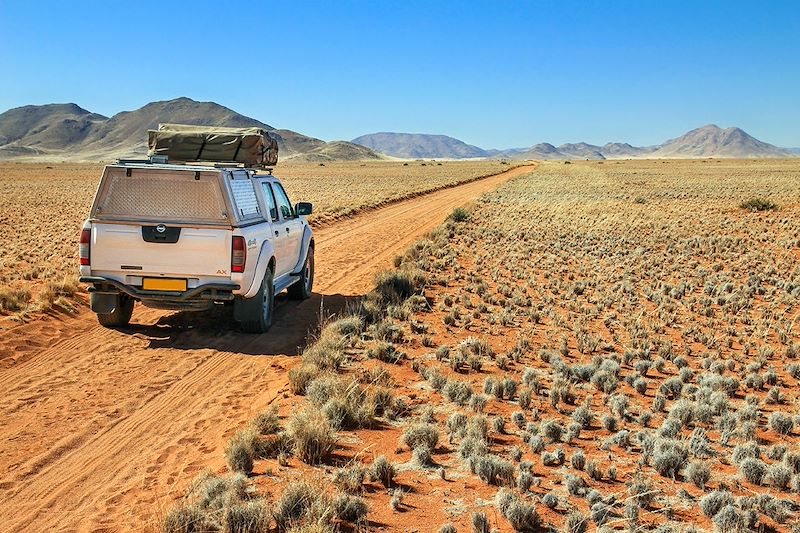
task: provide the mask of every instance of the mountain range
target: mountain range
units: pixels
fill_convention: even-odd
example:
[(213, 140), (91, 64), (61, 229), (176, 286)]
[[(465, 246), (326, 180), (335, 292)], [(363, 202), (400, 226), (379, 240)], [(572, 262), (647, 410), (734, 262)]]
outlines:
[(449, 158), (453, 159), (472, 158), (484, 158), (489, 156), (486, 150), (465, 143), (455, 138), (442, 135), (381, 132), (362, 136), (355, 138), (351, 142), (394, 157), (407, 159), (430, 158)]
[(539, 143), (526, 148), (499, 150), (485, 150), (465, 143), (455, 138), (439, 135), (396, 133), (383, 132), (361, 136), (351, 141), (390, 156), (408, 158), (433, 158), (450, 159), (473, 158), (491, 158), (555, 160), (649, 158), (696, 158), (709, 157), (732, 158), (777, 158), (798, 156), (798, 150), (777, 147), (754, 138), (739, 128), (732, 127), (723, 129), (712, 123), (655, 146), (639, 147), (627, 143), (613, 142), (601, 146), (584, 143), (569, 143), (556, 146), (549, 143)]
[(89, 161), (106, 160), (122, 157), (141, 157), (147, 153), (147, 130), (156, 128), (159, 123), (174, 123), (236, 127), (262, 127), (278, 140), (280, 158), (321, 161), (333, 160), (380, 159), (385, 157), (362, 146), (343, 141), (330, 143), (286, 129), (278, 129), (213, 102), (200, 102), (183, 97), (172, 100), (153, 102), (133, 111), (123, 111), (109, 118), (89, 111), (73, 103), (18, 107), (0, 114), (0, 159), (16, 159)]
[(147, 130), (156, 128), (159, 123), (175, 123), (238, 127), (262, 127), (278, 139), (280, 159), (317, 162), (340, 160), (377, 160), (389, 157), (408, 159), (463, 159), (484, 158), (557, 160), (647, 158), (689, 158), (712, 157), (739, 158), (772, 158), (800, 156), (800, 148), (780, 148), (754, 138), (739, 128), (721, 128), (712, 124), (701, 127), (656, 146), (637, 147), (627, 143), (615, 142), (599, 146), (583, 142), (554, 145), (542, 142), (525, 148), (499, 149), (484, 149), (445, 135), (381, 132), (361, 136), (350, 141), (325, 141), (286, 129), (279, 129), (213, 102), (201, 102), (183, 97), (170, 100), (153, 102), (133, 111), (124, 111), (108, 117), (87, 110), (73, 103), (23, 106), (0, 113), (0, 159), (88, 161), (110, 160), (121, 157), (140, 157), (147, 153)]

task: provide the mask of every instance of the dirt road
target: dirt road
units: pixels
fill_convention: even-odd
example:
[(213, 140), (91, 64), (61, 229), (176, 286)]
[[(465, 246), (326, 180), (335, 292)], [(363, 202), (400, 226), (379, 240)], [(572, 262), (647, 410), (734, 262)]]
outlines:
[(65, 320), (40, 320), (3, 332), (0, 343), (0, 395), (0, 531), (108, 531), (155, 529), (162, 514), (198, 471), (208, 467), (219, 469), (224, 465), (223, 449), (228, 437), (287, 390), (287, 373), (322, 311), (333, 312), (370, 288), (375, 272), (390, 267), (393, 256), (440, 223), (452, 209), (535, 167), (529, 166), (388, 206), (317, 230), (317, 272), (314, 298), (301, 303), (279, 300), (274, 328), (266, 335), (246, 335), (234, 331), (227, 317), (219, 313), (191, 314), (157, 311), (136, 306), (132, 326), (122, 331), (103, 330), (89, 311)]

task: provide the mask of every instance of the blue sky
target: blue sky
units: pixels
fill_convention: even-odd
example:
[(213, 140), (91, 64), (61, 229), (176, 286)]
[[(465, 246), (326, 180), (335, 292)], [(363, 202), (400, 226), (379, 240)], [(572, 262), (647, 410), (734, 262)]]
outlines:
[(287, 128), (327, 140), (346, 139), (377, 131), (444, 133), (486, 148), (526, 146), (543, 141), (555, 143), (625, 141), (641, 145), (655, 144), (701, 125), (739, 126), (764, 141), (783, 146), (800, 146), (800, 1), (739, 2), (735, 1), (474, 1), (320, 2), (302, 1), (241, 3), (237, 10), (231, 2), (147, 2), (83, 1), (67, 2), (0, 0), (0, 110), (28, 104), (72, 102), (105, 115), (180, 96), (214, 101), (276, 127)]

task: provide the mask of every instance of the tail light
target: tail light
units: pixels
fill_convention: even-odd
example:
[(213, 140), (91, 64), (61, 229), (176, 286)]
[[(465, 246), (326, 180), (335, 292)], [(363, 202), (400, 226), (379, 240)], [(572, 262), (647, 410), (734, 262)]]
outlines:
[(91, 230), (87, 228), (81, 230), (79, 248), (80, 266), (86, 266), (90, 265), (90, 252)]
[(246, 250), (244, 237), (238, 236), (233, 236), (232, 247), (231, 272), (240, 273), (244, 272), (246, 260)]

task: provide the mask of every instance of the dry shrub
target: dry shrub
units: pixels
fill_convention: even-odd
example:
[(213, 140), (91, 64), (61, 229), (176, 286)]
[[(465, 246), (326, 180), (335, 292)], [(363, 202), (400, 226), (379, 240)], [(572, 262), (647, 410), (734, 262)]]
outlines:
[(27, 289), (15, 289), (10, 288), (6, 289), (0, 289), (0, 312), (15, 312), (20, 311), (26, 308), (31, 299), (31, 292)]
[(307, 464), (319, 464), (335, 447), (337, 436), (328, 419), (319, 409), (307, 408), (294, 416), (288, 423), (287, 432), (292, 442), (295, 455)]
[(61, 299), (73, 296), (79, 289), (78, 280), (73, 276), (65, 276), (61, 281), (48, 281), (43, 289), (39, 293), (37, 297), (40, 306), (44, 309), (48, 309), (54, 306)]
[(260, 434), (265, 435), (277, 433), (281, 427), (276, 405), (265, 411), (258, 414), (252, 422), (253, 425)]
[(341, 492), (356, 494), (361, 493), (364, 480), (366, 476), (366, 470), (359, 462), (352, 465), (338, 469), (334, 472), (333, 483)]
[(247, 478), (240, 474), (223, 477), (216, 476), (212, 471), (204, 471), (193, 482), (181, 502), (168, 511), (161, 525), (163, 533), (201, 533), (222, 531), (226, 533), (260, 533), (266, 531), (270, 523), (272, 511), (265, 500), (252, 496), (248, 488)]
[(267, 531), (271, 521), (271, 512), (262, 500), (254, 500), (256, 501), (236, 502), (225, 507), (223, 533), (261, 533)]
[(329, 524), (332, 517), (330, 510), (331, 504), (325, 491), (307, 482), (301, 481), (287, 485), (275, 505), (273, 516), (279, 531), (286, 531), (302, 524)]
[(316, 378), (323, 374), (323, 372), (317, 365), (308, 363), (301, 363), (300, 365), (293, 368), (289, 371), (288, 377), (291, 393), (298, 395), (305, 395), (307, 385)]
[[(312, 381), (307, 385), (306, 392), (308, 398), (328, 419), (334, 429), (367, 427), (372, 424), (377, 405), (355, 379), (344, 380), (336, 375), (326, 375)], [(380, 401), (392, 401), (385, 398), (379, 398)]]
[(319, 338), (305, 349), (301, 357), (304, 364), (311, 364), (322, 370), (338, 371), (347, 358), (344, 350), (350, 342), (349, 337), (342, 335), (335, 328), (327, 327), (321, 331)]
[(375, 287), (372, 291), (378, 295), (384, 305), (401, 303), (413, 295), (424, 286), (426, 278), (424, 272), (417, 270), (404, 269), (402, 270), (396, 270), (384, 271), (377, 274), (375, 278)]
[(333, 508), (336, 517), (340, 520), (357, 523), (361, 522), (366, 517), (368, 510), (368, 506), (362, 497), (348, 494), (340, 494), (333, 500)]
[(231, 438), (226, 447), (225, 454), (230, 469), (234, 472), (239, 472), (247, 475), (252, 472), (255, 458), (259, 449), (260, 442), (258, 433), (255, 428), (249, 427), (240, 431)]
[(396, 470), (394, 466), (385, 456), (381, 455), (376, 458), (373, 462), (370, 469), (370, 478), (375, 481), (379, 481), (384, 487), (388, 488), (393, 485), (395, 474), (396, 476)]
[(496, 507), (512, 526), (516, 532), (529, 532), (538, 531), (541, 526), (541, 518), (538, 513), (534, 504), (520, 499), (518, 495), (506, 489), (501, 489), (497, 494), (495, 500)]
[(422, 446), (426, 447), (430, 450), (435, 449), (439, 439), (439, 430), (435, 425), (427, 423), (417, 423), (406, 429), (401, 438), (402, 443), (411, 449), (415, 449)]
[(286, 486), (278, 500), (275, 504), (272, 516), (279, 532), (322, 532), (331, 533), (339, 528), (335, 526), (335, 519), (348, 522), (361, 523), (366, 516), (368, 509), (366, 502), (360, 497), (347, 494), (341, 494), (329, 495), (322, 482), (295, 481)]

